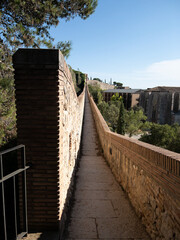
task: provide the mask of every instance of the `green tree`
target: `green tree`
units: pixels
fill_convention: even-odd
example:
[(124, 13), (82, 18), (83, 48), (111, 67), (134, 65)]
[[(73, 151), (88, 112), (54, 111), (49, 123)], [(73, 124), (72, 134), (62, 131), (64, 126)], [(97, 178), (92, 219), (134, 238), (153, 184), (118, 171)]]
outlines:
[(107, 122), (108, 118), (108, 114), (107, 114), (109, 110), (109, 104), (107, 102), (103, 101), (102, 101), (97, 105), (102, 115)]
[(175, 124), (171, 126), (166, 124), (164, 125), (157, 124), (153, 123), (154, 124), (151, 124), (150, 130), (149, 132), (144, 134), (140, 139), (141, 141), (145, 142), (173, 151), (180, 153), (180, 126), (177, 124)]
[(83, 20), (87, 18), (94, 12), (97, 5), (97, 0), (32, 0), (1, 0), (0, 5), (0, 39), (1, 45), (5, 46), (14, 50), (20, 46), (33, 47), (38, 47), (42, 44), (48, 47), (52, 47), (52, 43), (53, 39), (50, 35), (49, 30), (51, 26), (57, 26), (59, 22), (59, 19), (66, 19), (67, 21), (76, 16), (80, 16)]
[(114, 96), (111, 97), (111, 101), (115, 102), (116, 101), (122, 101), (123, 97), (121, 95), (120, 97), (118, 93), (116, 93), (112, 95)]
[(71, 41), (64, 42), (60, 42), (55, 46), (49, 31), (51, 26), (57, 26), (61, 18), (62, 19), (69, 20), (79, 15), (83, 19), (87, 18), (95, 11), (98, 0), (25, 0), (1, 0), (0, 3), (0, 145), (9, 139), (15, 132), (15, 105), (13, 77), (12, 58), (13, 53), (20, 47), (31, 47), (38, 48), (41, 46), (45, 46), (49, 48), (55, 47), (59, 48), (66, 57), (68, 57), (71, 47)]
[(117, 128), (118, 117), (119, 113), (119, 108), (114, 104), (110, 104), (108, 110), (107, 115), (106, 113), (107, 119), (107, 123), (110, 128), (113, 132), (115, 132)]
[(58, 48), (56, 49), (60, 49), (63, 55), (67, 58), (69, 57), (71, 49), (72, 49), (72, 45), (71, 41), (66, 41), (64, 42), (60, 41), (62, 42), (58, 42), (56, 47)]
[(142, 109), (137, 109), (136, 111), (132, 109), (129, 111), (127, 111), (126, 118), (125, 117), (126, 125), (126, 133), (128, 133), (130, 138), (131, 137), (133, 136), (131, 135), (135, 135), (139, 133), (139, 130), (143, 129), (143, 128), (145, 121), (147, 118), (144, 114)]
[(121, 103), (119, 113), (117, 125), (117, 133), (123, 135), (125, 135), (125, 113), (124, 104), (122, 100)]
[(68, 66), (71, 73), (72, 78), (74, 85), (77, 95), (80, 95), (84, 88), (85, 80), (85, 74), (78, 70), (78, 71), (75, 70), (71, 68), (70, 64), (69, 66)]
[(110, 129), (114, 132), (115, 132), (117, 128), (117, 124), (119, 112), (119, 104), (118, 106), (115, 104), (113, 104), (117, 102), (112, 102), (114, 103), (110, 104), (104, 101), (102, 101), (98, 104), (97, 105), (101, 113), (108, 125)]
[(16, 112), (15, 106), (14, 91), (13, 82), (10, 80), (12, 79), (0, 79), (0, 146), (6, 143), (10, 139), (15, 137), (16, 135), (16, 129), (15, 124), (16, 120), (16, 116), (15, 112)]
[(102, 93), (102, 91), (99, 85), (100, 84), (90, 85), (89, 83), (88, 87), (89, 91), (93, 98), (96, 104), (100, 103), (101, 102), (103, 98)]
[(122, 88), (123, 84), (119, 82), (113, 82), (113, 84), (115, 87), (115, 88), (119, 89), (117, 88)]
[(98, 91), (97, 94), (97, 100), (98, 98), (97, 102), (98, 104), (102, 102), (103, 100), (103, 98), (102, 91)]

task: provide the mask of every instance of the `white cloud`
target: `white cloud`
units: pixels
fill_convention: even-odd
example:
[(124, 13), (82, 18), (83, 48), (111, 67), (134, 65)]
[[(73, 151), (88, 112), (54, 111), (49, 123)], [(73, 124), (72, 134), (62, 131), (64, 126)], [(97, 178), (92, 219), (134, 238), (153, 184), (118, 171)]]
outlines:
[(146, 70), (146, 74), (149, 74), (149, 76), (153, 76), (157, 78), (158, 79), (167, 80), (171, 81), (178, 80), (180, 85), (180, 59), (176, 59), (176, 60), (163, 61), (151, 64)]
[(132, 72), (132, 76), (137, 82), (139, 88), (140, 83), (143, 87), (143, 88), (159, 86), (180, 86), (180, 59), (175, 59), (177, 60), (172, 60), (157, 62), (150, 65), (145, 69), (144, 70), (135, 72), (134, 75)]
[(180, 59), (176, 59), (174, 60), (170, 60), (153, 63), (145, 68), (139, 71), (123, 72), (109, 73), (103, 72), (99, 73), (97, 72), (93, 72), (89, 73), (89, 76), (96, 77), (98, 77), (104, 80), (105, 79), (109, 81), (110, 78), (114, 79), (112, 80), (122, 82), (125, 86), (129, 86), (132, 88), (144, 88), (142, 89), (158, 86), (179, 86), (180, 88)]

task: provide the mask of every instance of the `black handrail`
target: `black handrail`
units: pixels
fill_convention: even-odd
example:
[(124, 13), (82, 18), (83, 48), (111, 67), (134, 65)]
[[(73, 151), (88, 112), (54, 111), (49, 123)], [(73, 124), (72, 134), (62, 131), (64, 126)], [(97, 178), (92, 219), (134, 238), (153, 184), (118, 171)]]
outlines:
[[(13, 186), (14, 206), (14, 222), (15, 238), (18, 239), (22, 238), (23, 236), (27, 235), (28, 231), (27, 214), (27, 202), (26, 183), (26, 170), (30, 167), (26, 165), (25, 146), (21, 144), (17, 146), (0, 152), (0, 170), (1, 168), (0, 175), (0, 181), (2, 192), (2, 201), (3, 215), (4, 235), (4, 240), (8, 240), (7, 226), (6, 211), (5, 197), (4, 186), (4, 182), (9, 179), (13, 177)], [(26, 230), (18, 234), (17, 223), (17, 215), (16, 196), (16, 176), (21, 173), (23, 173), (23, 182), (22, 180), (23, 190), (24, 190), (22, 195), (23, 205), (23, 217), (25, 229), (23, 230)], [(22, 165), (20, 168), (15, 171), (14, 171), (9, 174), (4, 175), (3, 168), (3, 156), (8, 153), (15, 151), (21, 149), (21, 153)]]

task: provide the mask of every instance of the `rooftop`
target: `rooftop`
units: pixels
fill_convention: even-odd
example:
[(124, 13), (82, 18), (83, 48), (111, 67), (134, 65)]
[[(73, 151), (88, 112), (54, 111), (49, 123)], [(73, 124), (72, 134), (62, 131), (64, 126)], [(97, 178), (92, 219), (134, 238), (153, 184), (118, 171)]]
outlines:
[(110, 90), (106, 90), (103, 92), (117, 93), (132, 93), (130, 94), (140, 93), (141, 90), (142, 92), (142, 89), (108, 89)]
[(149, 88), (145, 91), (158, 92), (180, 92), (180, 87), (172, 87), (162, 86), (158, 86), (153, 88)]

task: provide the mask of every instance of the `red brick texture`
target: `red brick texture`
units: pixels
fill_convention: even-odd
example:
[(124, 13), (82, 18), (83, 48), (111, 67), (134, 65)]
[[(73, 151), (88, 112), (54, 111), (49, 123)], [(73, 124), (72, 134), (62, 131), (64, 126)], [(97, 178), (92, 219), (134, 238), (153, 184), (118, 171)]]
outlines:
[(27, 172), (27, 186), (28, 208), (28, 225), (30, 231), (54, 230), (58, 228), (62, 213), (59, 213), (59, 209), (64, 207), (60, 203), (61, 190), (64, 192), (60, 187), (60, 169), (63, 169), (63, 161), (67, 161), (67, 159), (62, 161), (61, 157), (63, 133), (61, 130), (61, 118), (63, 118), (62, 104), (64, 100), (64, 85), (68, 83), (79, 108), (78, 98), (76, 96), (70, 73), (62, 55), (59, 50), (31, 49), (20, 49), (13, 55), (13, 62), (15, 78), (16, 99), (17, 113), (17, 127), (18, 143), (23, 143), (26, 147), (26, 163), (30, 163), (31, 167)]

